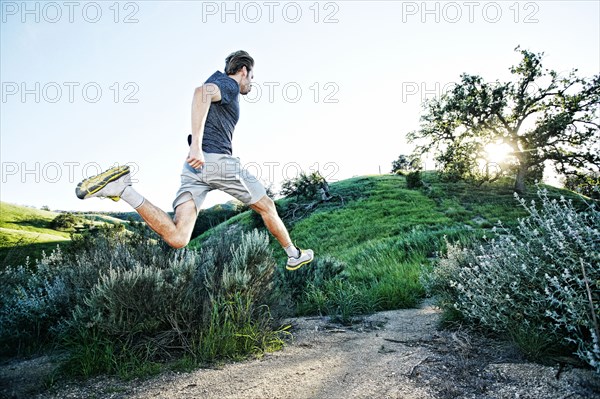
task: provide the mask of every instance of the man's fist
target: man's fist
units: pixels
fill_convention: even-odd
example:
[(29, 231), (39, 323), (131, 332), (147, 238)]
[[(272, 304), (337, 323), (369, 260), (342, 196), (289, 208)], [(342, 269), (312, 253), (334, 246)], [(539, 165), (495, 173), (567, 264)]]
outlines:
[(186, 161), (192, 168), (196, 169), (200, 169), (205, 163), (205, 161), (202, 150), (197, 146), (192, 145), (190, 149), (190, 151)]

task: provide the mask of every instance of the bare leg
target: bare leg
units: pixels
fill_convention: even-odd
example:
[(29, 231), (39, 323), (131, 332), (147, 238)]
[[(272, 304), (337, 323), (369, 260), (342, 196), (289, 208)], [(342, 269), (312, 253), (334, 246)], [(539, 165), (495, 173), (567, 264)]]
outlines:
[(267, 196), (265, 196), (254, 204), (250, 205), (252, 209), (260, 214), (267, 228), (274, 237), (276, 238), (283, 248), (285, 248), (292, 244), (288, 231), (277, 213), (274, 202)]
[(193, 229), (197, 216), (195, 202), (191, 199), (177, 206), (173, 221), (169, 215), (151, 203), (146, 199), (142, 205), (136, 209), (136, 210), (152, 230), (159, 234), (172, 248), (180, 248), (184, 247), (189, 243)]

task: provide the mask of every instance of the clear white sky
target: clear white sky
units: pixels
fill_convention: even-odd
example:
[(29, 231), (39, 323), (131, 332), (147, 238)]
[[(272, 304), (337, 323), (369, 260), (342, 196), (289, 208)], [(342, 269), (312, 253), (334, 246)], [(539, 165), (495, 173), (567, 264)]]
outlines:
[[(457, 81), (462, 72), (479, 74), (490, 80), (509, 78), (508, 68), (520, 59), (513, 49), (519, 44), (528, 50), (545, 52), (545, 66), (564, 72), (576, 66), (584, 77), (600, 72), (600, 7), (598, 1), (415, 1), (267, 1), (245, 2), (200, 1), (28, 1), (0, 1), (2, 95), (0, 117), (2, 178), (0, 195), (2, 201), (53, 209), (129, 211), (127, 204), (95, 199), (80, 201), (73, 192), (78, 180), (116, 164), (133, 163), (137, 190), (168, 212), (179, 185), (179, 174), (187, 153), (186, 137), (190, 130), (190, 112), (193, 90), (216, 70), (222, 70), (226, 54), (244, 48), (255, 58), (255, 89), (241, 103), (241, 117), (234, 136), (234, 152), (265, 181), (276, 183), (319, 165), (321, 173), (333, 181), (358, 175), (388, 172), (394, 159), (411, 151), (404, 134), (418, 127), (422, 99), (438, 94), (447, 85)], [(212, 192), (204, 206), (227, 201), (232, 197)]]

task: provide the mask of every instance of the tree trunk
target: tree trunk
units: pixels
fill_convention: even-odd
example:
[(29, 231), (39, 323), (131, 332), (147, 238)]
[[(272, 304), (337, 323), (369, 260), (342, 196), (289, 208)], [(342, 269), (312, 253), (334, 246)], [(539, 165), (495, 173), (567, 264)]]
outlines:
[(527, 174), (528, 167), (526, 165), (520, 164), (518, 168), (518, 170), (515, 182), (515, 186), (514, 188), (516, 192), (520, 194), (524, 194), (526, 190), (525, 182)]

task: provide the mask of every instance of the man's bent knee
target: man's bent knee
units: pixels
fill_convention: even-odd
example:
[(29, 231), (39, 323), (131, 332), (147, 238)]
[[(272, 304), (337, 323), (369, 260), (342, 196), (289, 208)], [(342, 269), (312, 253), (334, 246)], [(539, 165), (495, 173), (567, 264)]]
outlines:
[(266, 195), (263, 197), (257, 202), (251, 205), (250, 206), (251, 209), (262, 215), (271, 213), (275, 211), (276, 210), (275, 205), (272, 199)]
[(172, 247), (178, 249), (185, 247), (189, 243), (191, 236), (197, 217), (196, 204), (190, 196), (190, 199), (178, 205), (175, 210), (175, 216), (174, 220), (175, 224), (175, 229), (167, 236), (163, 237), (166, 242)]
[(175, 249), (180, 249), (186, 247), (190, 240), (188, 237), (178, 236), (176, 236), (174, 237), (165, 238), (165, 240), (169, 246), (170, 246)]

